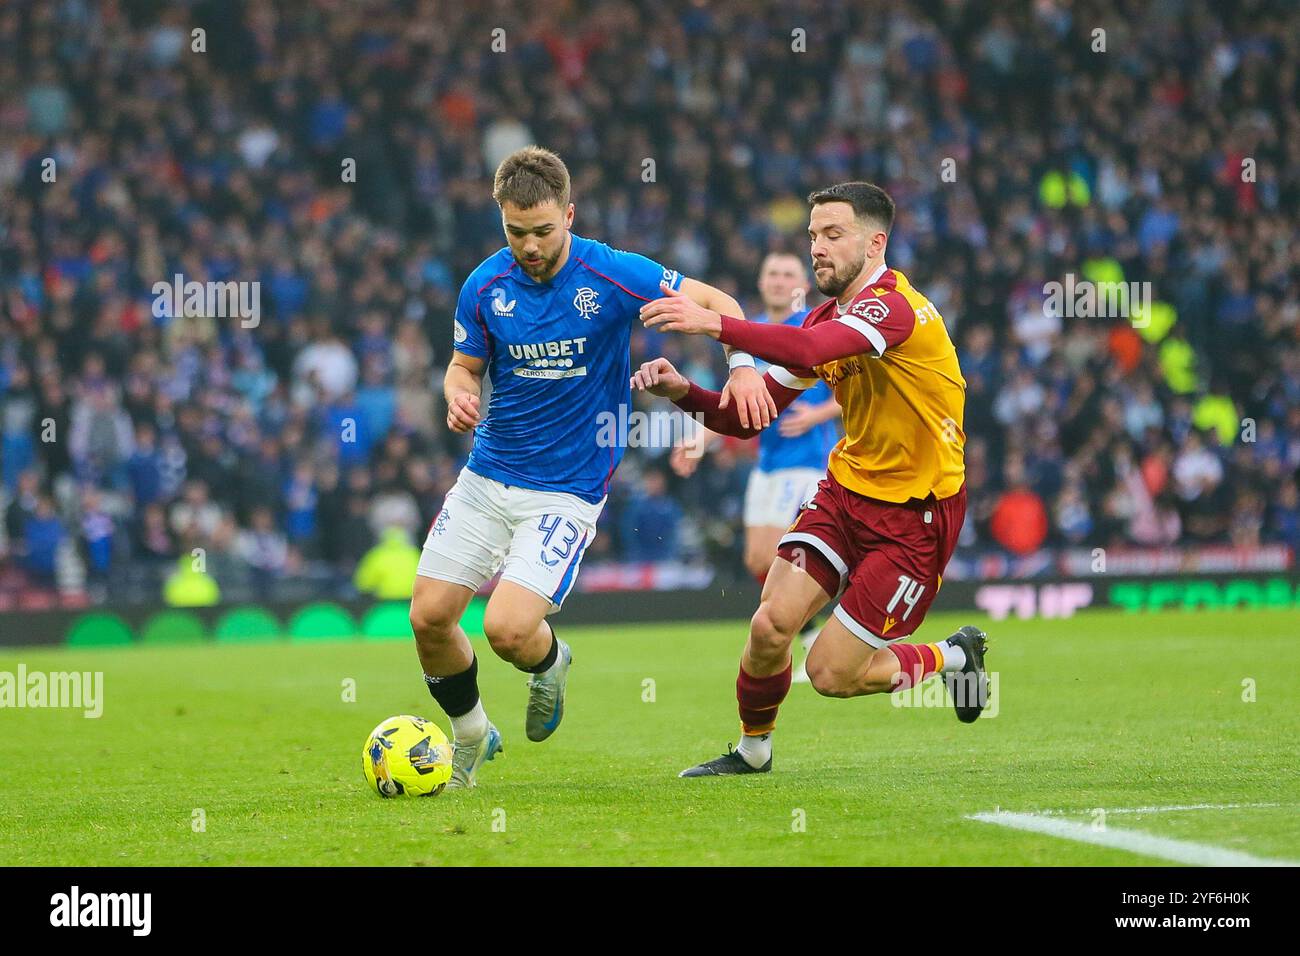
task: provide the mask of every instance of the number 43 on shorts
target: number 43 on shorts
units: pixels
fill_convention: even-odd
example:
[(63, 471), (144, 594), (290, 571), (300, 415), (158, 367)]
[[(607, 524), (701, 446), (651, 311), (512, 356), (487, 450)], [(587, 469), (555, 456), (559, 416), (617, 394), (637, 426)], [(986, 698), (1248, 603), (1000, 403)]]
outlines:
[[(573, 546), (578, 540), (581, 534), (579, 527), (561, 515), (546, 514), (540, 517), (539, 530), (543, 532), (542, 546), (540, 560), (548, 566), (553, 566), (570, 557)], [(557, 544), (552, 542), (563, 525), (563, 531)]]

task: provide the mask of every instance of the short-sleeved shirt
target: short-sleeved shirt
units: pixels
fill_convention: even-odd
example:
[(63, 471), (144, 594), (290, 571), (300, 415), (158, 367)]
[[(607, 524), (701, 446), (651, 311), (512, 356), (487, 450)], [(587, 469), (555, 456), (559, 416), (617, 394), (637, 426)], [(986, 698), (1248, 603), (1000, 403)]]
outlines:
[(778, 383), (793, 388), (810, 388), (819, 379), (830, 387), (842, 410), (844, 435), (829, 456), (828, 470), (843, 486), (863, 496), (891, 502), (951, 497), (962, 487), (965, 479), (963, 421), (966, 384), (944, 322), (936, 307), (899, 272), (882, 265), (860, 293), (843, 309), (833, 298), (810, 312), (802, 325), (809, 328), (828, 321), (842, 322), (859, 331), (870, 345), (862, 353), (820, 364), (814, 369), (768, 369)]
[(605, 498), (611, 476), (621, 460), (631, 408), (630, 334), (643, 303), (662, 296), (661, 282), (679, 289), (682, 275), (644, 256), (572, 234), (568, 260), (554, 277), (540, 284), (524, 272), (506, 246), (475, 268), (461, 289), (454, 325), (454, 350), (486, 361), (493, 388), (486, 416), (477, 429), (468, 467), (474, 472), (512, 486), (569, 493), (593, 503)]

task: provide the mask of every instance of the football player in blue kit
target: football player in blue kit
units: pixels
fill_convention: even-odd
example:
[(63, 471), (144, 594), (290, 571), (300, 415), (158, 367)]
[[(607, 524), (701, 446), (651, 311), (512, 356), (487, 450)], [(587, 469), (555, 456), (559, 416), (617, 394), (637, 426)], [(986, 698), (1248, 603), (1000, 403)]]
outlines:
[[(425, 538), (409, 615), (428, 690), (450, 719), (453, 732), (453, 788), (474, 787), (479, 767), (501, 750), (501, 735), (485, 713), (477, 686), (477, 659), (459, 621), (472, 596), (499, 570), (503, 572), (485, 610), (484, 631), (494, 653), (530, 675), (525, 733), (534, 742), (549, 738), (561, 721), (571, 652), (547, 620), (573, 588), (583, 555), (591, 543), (613, 473), (622, 457), (622, 441), (610, 442), (599, 424), (630, 404), (630, 336), (641, 306), (673, 288), (709, 309), (740, 316), (740, 305), (729, 295), (647, 259), (574, 234), (569, 174), (561, 158), (532, 145), (507, 156), (495, 174), (493, 196), (500, 207), (507, 244), (472, 272), (460, 292), (454, 323), (454, 351), (444, 382), (450, 430), (476, 433), (472, 453)], [(775, 417), (775, 406), (750, 356), (733, 351), (722, 406), (734, 402), (742, 420), (765, 428)], [(490, 409), (481, 407), (483, 375), (491, 376)]]

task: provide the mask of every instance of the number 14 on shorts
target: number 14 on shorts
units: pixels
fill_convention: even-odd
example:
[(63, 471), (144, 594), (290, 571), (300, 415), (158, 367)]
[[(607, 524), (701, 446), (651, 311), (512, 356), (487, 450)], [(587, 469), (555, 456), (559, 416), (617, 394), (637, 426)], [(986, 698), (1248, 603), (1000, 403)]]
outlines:
[[(924, 593), (925, 585), (905, 575), (898, 575), (899, 585), (886, 607), (887, 614), (892, 615), (895, 608), (901, 600), (907, 609), (902, 613), (902, 621), (907, 619)], [(895, 622), (892, 616), (887, 618), (885, 628), (886, 632)]]

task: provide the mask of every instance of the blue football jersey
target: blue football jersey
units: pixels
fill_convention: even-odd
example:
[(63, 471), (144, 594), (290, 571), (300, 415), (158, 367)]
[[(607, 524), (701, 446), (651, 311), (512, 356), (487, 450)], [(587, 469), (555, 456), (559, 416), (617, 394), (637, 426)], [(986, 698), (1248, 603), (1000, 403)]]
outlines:
[[(794, 407), (803, 402), (820, 404), (830, 400), (833, 396), (828, 386), (819, 380), (816, 385), (808, 389), (767, 428), (759, 434), (759, 452), (756, 467), (765, 472), (793, 468), (813, 468), (822, 470), (826, 468), (830, 451), (839, 440), (840, 432), (834, 420), (824, 422), (795, 437), (786, 437), (780, 434), (779, 421)], [(793, 314), (785, 321), (785, 325), (801, 325), (808, 314), (807, 310)], [(756, 367), (760, 373), (769, 368), (768, 364), (756, 358)], [(760, 316), (753, 321), (766, 321), (766, 316)]]
[(630, 412), (630, 334), (642, 304), (662, 296), (661, 282), (679, 289), (682, 276), (645, 257), (572, 234), (568, 260), (556, 275), (542, 284), (527, 276), (506, 246), (475, 269), (461, 288), (454, 325), (454, 349), (464, 354), (486, 359), (492, 388), (487, 414), (478, 426), (468, 466), (473, 472), (512, 486), (569, 493), (593, 503), (602, 500), (623, 453), (624, 437), (618, 430)]

